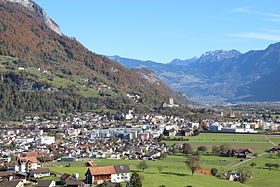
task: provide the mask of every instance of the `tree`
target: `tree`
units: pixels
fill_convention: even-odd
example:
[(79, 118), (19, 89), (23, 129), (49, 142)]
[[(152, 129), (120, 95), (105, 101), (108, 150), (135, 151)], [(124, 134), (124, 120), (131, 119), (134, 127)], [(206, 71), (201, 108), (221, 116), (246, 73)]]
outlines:
[(193, 176), (194, 174), (194, 172), (202, 167), (200, 167), (199, 158), (197, 157), (193, 157), (185, 161), (186, 165), (188, 168), (189, 169), (191, 170)]
[(162, 134), (159, 136), (159, 140), (161, 140), (159, 141), (166, 140), (166, 136), (165, 138), (164, 134)]
[(231, 146), (228, 144), (224, 144), (220, 146), (220, 152), (223, 156), (224, 155), (230, 156), (231, 151), (229, 150), (231, 150)]
[(196, 149), (199, 151), (203, 153), (207, 151), (207, 148), (204, 146), (200, 146)]
[(193, 132), (193, 136), (198, 136), (200, 133), (198, 129), (195, 129)]
[(274, 167), (277, 171), (280, 166), (279, 164), (271, 164), (271, 167)]
[(138, 168), (143, 170), (143, 171), (149, 167), (149, 165), (144, 159), (142, 162), (141, 160), (137, 166)]
[(218, 172), (217, 168), (212, 168), (211, 171), (211, 175), (216, 176)]
[(239, 174), (240, 172), (239, 181), (242, 183), (244, 183), (252, 177), (252, 169), (247, 167), (242, 168), (238, 169)]
[(141, 180), (142, 180), (140, 175), (138, 173), (134, 172), (133, 172), (130, 179), (129, 184), (128, 186), (131, 187), (142, 187), (142, 183)]
[(167, 157), (167, 153), (162, 153), (160, 157), (162, 159), (166, 158)]
[(218, 156), (220, 153), (220, 148), (216, 146), (212, 146), (212, 153), (216, 156)]
[(249, 165), (252, 167), (252, 168), (256, 166), (257, 164), (253, 162)]
[(184, 154), (192, 154), (193, 152), (193, 150), (190, 144), (188, 143), (184, 143), (182, 149)]
[(270, 163), (266, 163), (265, 166), (269, 168), (270, 171), (272, 169), (270, 168), (274, 165)]

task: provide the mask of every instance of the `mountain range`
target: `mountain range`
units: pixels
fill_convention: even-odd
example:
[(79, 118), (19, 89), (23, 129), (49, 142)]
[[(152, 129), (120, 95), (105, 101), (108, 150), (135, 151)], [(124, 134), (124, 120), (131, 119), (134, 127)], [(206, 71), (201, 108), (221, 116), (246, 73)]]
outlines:
[(132, 59), (124, 58), (117, 56), (108, 57), (111, 59), (122, 64), (128, 68), (133, 68), (138, 67), (145, 68), (149, 68), (156, 72), (166, 83), (174, 89), (185, 94), (193, 100), (201, 103), (246, 102), (271, 102), (280, 101), (280, 85), (278, 84), (280, 68), (280, 43), (275, 43), (262, 50), (253, 50), (243, 54), (236, 50), (219, 50), (206, 52), (200, 56), (185, 60), (175, 59), (169, 63), (159, 63), (151, 61), (143, 61)]
[[(177, 103), (186, 104), (190, 102), (185, 96), (174, 91), (158, 78), (156, 74), (150, 71), (138, 69), (130, 70), (119, 64), (103, 56), (90, 51), (75, 39), (65, 36), (60, 30), (58, 25), (47, 15), (43, 9), (34, 2), (30, 0), (0, 0), (0, 102), (0, 118), (9, 120), (12, 119), (20, 119), (27, 113), (54, 113), (95, 110), (99, 108), (123, 112), (133, 108), (137, 111), (146, 111), (160, 106), (162, 102), (167, 101), (172, 96)], [(147, 74), (151, 75), (147, 82)]]

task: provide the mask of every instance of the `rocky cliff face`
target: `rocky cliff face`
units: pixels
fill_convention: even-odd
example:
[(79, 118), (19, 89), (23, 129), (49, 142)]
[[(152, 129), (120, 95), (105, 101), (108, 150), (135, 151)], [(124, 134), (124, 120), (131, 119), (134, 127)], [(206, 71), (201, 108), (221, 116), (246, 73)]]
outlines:
[(38, 5), (32, 1), (30, 0), (3, 0), (5, 1), (14, 3), (18, 3), (25, 7), (34, 12), (39, 16), (41, 20), (43, 20), (46, 25), (55, 32), (60, 35), (62, 35), (62, 34), (58, 25), (52, 20), (48, 16), (46, 12)]

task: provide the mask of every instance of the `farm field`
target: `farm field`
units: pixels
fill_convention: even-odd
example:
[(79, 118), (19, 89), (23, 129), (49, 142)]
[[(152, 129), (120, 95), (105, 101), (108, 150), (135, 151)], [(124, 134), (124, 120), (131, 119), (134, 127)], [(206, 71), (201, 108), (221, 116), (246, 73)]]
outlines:
[[(232, 163), (240, 162), (238, 158), (234, 158), (211, 156), (201, 156), (201, 168), (207, 170), (214, 167), (218, 169), (219, 173), (223, 173), (231, 170), (235, 170), (241, 167), (250, 167), (251, 162), (255, 162), (257, 166), (253, 168), (253, 178), (248, 183), (244, 184), (224, 180), (211, 176), (195, 173), (195, 175), (191, 177), (191, 172), (187, 170), (184, 161), (188, 158), (184, 155), (180, 153), (176, 155), (171, 155), (162, 160), (151, 161), (147, 161), (150, 167), (143, 172), (136, 167), (140, 160), (117, 160), (101, 159), (95, 160), (97, 166), (119, 165), (126, 164), (130, 166), (131, 170), (137, 172), (144, 177), (143, 184), (144, 187), (156, 187), (162, 184), (177, 187), (189, 185), (198, 186), (220, 186), (224, 185), (231, 186), (251, 186), (255, 187), (264, 186), (269, 182), (272, 187), (278, 186), (279, 182), (280, 170), (276, 171), (274, 170), (270, 171), (265, 167), (265, 163), (280, 163), (280, 158), (275, 155), (272, 156), (268, 154), (257, 158), (235, 167), (228, 166)], [(66, 173), (79, 173), (80, 179), (84, 179), (88, 167), (84, 167), (84, 162), (72, 162), (70, 167), (49, 167), (53, 172), (61, 174)], [(54, 163), (52, 164), (65, 166), (70, 163), (63, 162), (61, 163)], [(160, 174), (157, 168), (159, 166), (163, 166), (164, 168)], [(175, 184), (171, 181), (176, 181), (176, 184)]]
[[(279, 187), (280, 168), (277, 172), (275, 169), (270, 170), (264, 166), (268, 163), (280, 164), (280, 158), (277, 154), (265, 153), (265, 147), (272, 147), (273, 145), (269, 143), (264, 135), (237, 135), (209, 134), (201, 134), (196, 137), (188, 137), (191, 141), (165, 141), (168, 143), (190, 143), (195, 151), (199, 144), (206, 146), (208, 152), (211, 152), (212, 145), (221, 145), (227, 143), (233, 147), (246, 147), (250, 146), (254, 147), (253, 151), (262, 155), (262, 156), (249, 160), (243, 159), (247, 161), (237, 166), (231, 166), (240, 162), (240, 158), (225, 157), (202, 155), (200, 158), (200, 165), (203, 170), (209, 170), (212, 168), (217, 168), (219, 173), (224, 173), (228, 171), (233, 171), (243, 167), (249, 167), (252, 162), (256, 163), (256, 167), (252, 168), (253, 175), (252, 179), (245, 184), (223, 180), (212, 176), (197, 173), (193, 176), (191, 176), (191, 172), (186, 168), (185, 161), (188, 157), (182, 153), (178, 153), (175, 155), (169, 155), (164, 159), (152, 161), (147, 161), (150, 167), (144, 171), (138, 169), (137, 164), (141, 161), (137, 160), (127, 160), (119, 159), (121, 160), (99, 159), (95, 160), (97, 166), (120, 165), (126, 164), (130, 166), (131, 170), (137, 172), (144, 177), (142, 182), (144, 187), (157, 187), (162, 184), (169, 186), (180, 187), (190, 185), (195, 187), (228, 186), (228, 187), (235, 186), (244, 186), (260, 187), (269, 185), (271, 187)], [(53, 172), (60, 174), (67, 173), (71, 174), (74, 173), (79, 173), (80, 180), (85, 178), (85, 174), (88, 168), (84, 166), (84, 162), (53, 162), (52, 165), (59, 165), (64, 167), (49, 167)], [(278, 142), (280, 137), (267, 136), (272, 141)], [(236, 140), (234, 144), (228, 143), (234, 136)], [(162, 166), (164, 168), (161, 173), (157, 170), (158, 166)], [(213, 138), (218, 141), (220, 142), (214, 142)], [(267, 146), (263, 146), (264, 143)], [(70, 165), (70, 167), (65, 167)]]
[[(275, 143), (276, 144), (280, 143), (280, 136), (268, 136), (256, 134), (229, 134), (209, 133), (202, 133), (198, 136), (184, 137), (170, 137), (170, 140), (164, 142), (168, 145), (172, 145), (175, 143), (183, 144), (184, 143), (188, 143), (192, 145), (198, 146), (203, 145), (207, 147), (217, 146), (225, 144), (228, 144), (232, 146), (240, 148), (243, 147), (254, 149), (257, 149), (264, 150), (269, 148), (274, 145), (269, 141), (269, 140)], [(171, 140), (175, 138), (180, 138), (189, 139), (185, 141), (179, 141), (175, 140), (173, 141)]]

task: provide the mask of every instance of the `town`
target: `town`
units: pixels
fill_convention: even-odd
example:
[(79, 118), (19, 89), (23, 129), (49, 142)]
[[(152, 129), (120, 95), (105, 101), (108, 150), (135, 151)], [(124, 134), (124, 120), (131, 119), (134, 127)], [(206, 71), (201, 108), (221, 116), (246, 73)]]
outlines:
[[(168, 116), (157, 114), (134, 114), (133, 110), (119, 116), (90, 112), (61, 117), (53, 116), (47, 119), (39, 116), (26, 116), (25, 120), (20, 123), (8, 124), (2, 123), (0, 131), (0, 160), (1, 166), (0, 179), (4, 186), (14, 186), (34, 185), (41, 186), (44, 182), (50, 186), (60, 185), (69, 186), (87, 186), (91, 184), (100, 185), (109, 182), (116, 184), (129, 183), (136, 166), (131, 167), (123, 161), (119, 164), (111, 165), (97, 164), (99, 159), (117, 162), (126, 159), (127, 163), (144, 161), (144, 170), (150, 161), (163, 160), (170, 155), (182, 154), (198, 156), (202, 155), (209, 156), (214, 154), (219, 157), (235, 157), (235, 164), (224, 158), (225, 162), (232, 166), (238, 165), (268, 153), (279, 155), (280, 147), (275, 142), (279, 143), (280, 137), (279, 131), (280, 127), (279, 119), (262, 119), (258, 117), (251, 122), (207, 119), (196, 121), (192, 121), (176, 116)], [(239, 180), (241, 172), (235, 171), (224, 171), (223, 178), (230, 180)], [(75, 172), (71, 173), (71, 167), (77, 163), (82, 163), (85, 169), (84, 173)], [(193, 171), (204, 174), (211, 174), (211, 170), (198, 167)], [(240, 141), (238, 136), (247, 137), (249, 139)], [(266, 138), (263, 142), (257, 139), (262, 136)], [(233, 137), (226, 140), (220, 138), (224, 136)], [(275, 163), (270, 163), (272, 167), (280, 167)], [(245, 146), (231, 146), (231, 144), (236, 145), (241, 144)], [(265, 131), (268, 135), (258, 134)], [(271, 141), (268, 137), (273, 137)], [(233, 114), (228, 113), (234, 118)]]

